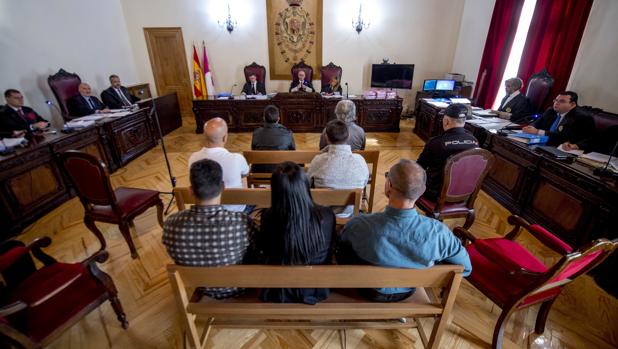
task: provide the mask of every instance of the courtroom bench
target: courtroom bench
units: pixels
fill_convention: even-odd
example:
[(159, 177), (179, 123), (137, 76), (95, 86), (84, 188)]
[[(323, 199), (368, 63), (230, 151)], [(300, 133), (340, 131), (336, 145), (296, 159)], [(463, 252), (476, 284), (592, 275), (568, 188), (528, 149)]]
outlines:
[[(424, 348), (440, 348), (440, 340), (448, 324), (450, 314), (462, 279), (463, 267), (458, 265), (440, 265), (425, 269), (388, 268), (372, 266), (336, 265), (302, 266), (240, 265), (218, 267), (192, 267), (173, 265), (167, 265), (168, 274), (184, 327), (189, 337), (189, 343), (195, 348), (205, 348), (212, 326), (223, 328), (267, 328), (290, 329), (320, 328), (333, 329), (360, 328), (417, 328)], [(314, 305), (298, 303), (272, 303), (259, 301), (260, 288), (332, 288), (329, 299)], [(357, 294), (356, 288), (414, 287), (418, 290), (409, 299), (392, 303), (380, 303), (368, 301)], [(197, 287), (235, 287), (248, 289), (245, 294), (238, 297), (221, 300), (213, 299), (194, 292)], [(429, 339), (425, 334), (420, 320), (423, 316), (435, 318)], [(206, 325), (200, 335), (197, 324), (206, 319)], [(441, 299), (433, 292), (433, 288), (443, 290)], [(342, 347), (345, 347), (345, 332), (341, 331)]]

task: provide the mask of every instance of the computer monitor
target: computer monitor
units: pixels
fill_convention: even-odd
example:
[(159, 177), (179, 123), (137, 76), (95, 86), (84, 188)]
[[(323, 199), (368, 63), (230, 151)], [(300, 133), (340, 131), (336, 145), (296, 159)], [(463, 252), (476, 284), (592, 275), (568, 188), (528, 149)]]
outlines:
[(432, 91), (436, 89), (436, 85), (437, 81), (436, 79), (431, 79), (429, 80), (424, 80), (423, 89), (423, 91)]
[(455, 80), (437, 80), (435, 90), (438, 91), (453, 91), (455, 86)]

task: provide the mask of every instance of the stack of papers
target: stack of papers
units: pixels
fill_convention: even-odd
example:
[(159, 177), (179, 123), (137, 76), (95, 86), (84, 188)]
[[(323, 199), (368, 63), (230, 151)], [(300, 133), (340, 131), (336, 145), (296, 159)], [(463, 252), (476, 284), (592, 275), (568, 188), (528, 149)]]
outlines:
[(484, 109), (486, 110), (473, 110), (472, 113), (474, 115), (482, 117), (495, 117), (498, 115), (489, 109)]
[(450, 98), (450, 102), (453, 103), (467, 104), (471, 104), (471, 101), (469, 99), (465, 98)]
[(8, 138), (0, 139), (0, 142), (2, 142), (6, 148), (13, 148), (17, 146), (27, 145), (28, 141), (23, 137), (18, 137), (16, 138)]
[(429, 104), (438, 108), (444, 108), (448, 107), (449, 103), (435, 100), (430, 98), (425, 98), (422, 100), (424, 100)]
[(579, 156), (583, 155), (584, 151), (582, 150), (576, 149), (578, 150), (567, 150), (563, 148), (562, 144), (558, 146), (557, 149), (564, 152), (572, 154)]
[[(584, 163), (594, 167), (605, 167), (610, 157), (609, 155), (599, 153), (595, 152), (592, 152), (582, 155), (577, 159)], [(612, 157), (608, 169), (614, 172), (618, 172), (618, 158)]]
[(78, 128), (83, 128), (91, 126), (95, 124), (95, 121), (93, 120), (79, 120), (82, 118), (78, 119), (72, 120), (66, 123), (67, 126), (71, 128), (80, 129)]

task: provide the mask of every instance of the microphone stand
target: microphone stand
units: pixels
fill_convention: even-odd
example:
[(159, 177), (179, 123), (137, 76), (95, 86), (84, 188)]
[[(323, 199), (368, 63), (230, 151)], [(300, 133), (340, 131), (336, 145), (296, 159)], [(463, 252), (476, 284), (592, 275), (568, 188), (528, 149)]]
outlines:
[(346, 90), (346, 99), (349, 99), (349, 93), (348, 93), (349, 91), (349, 87), (347, 82), (345, 82)]
[[(163, 152), (165, 160), (169, 178), (172, 189), (176, 188), (176, 177), (173, 176), (171, 167), (165, 145), (164, 139), (160, 125), (158, 113), (156, 107), (155, 98), (151, 96), (151, 100), (152, 106), (149, 115), (149, 117), (154, 119), (159, 137), (160, 137), (161, 145)], [(172, 204), (174, 200), (173, 189), (172, 192), (159, 192), (162, 194), (167, 194), (172, 195), (165, 210), (163, 214), (167, 215)]]
[(233, 84), (230, 90), (230, 94), (229, 99), (233, 99), (233, 95), (232, 94), (234, 87), (238, 86), (236, 85), (238, 84)]
[(598, 168), (593, 171), (594, 174), (599, 176), (602, 177), (613, 177), (611, 178), (617, 177), (618, 179), (618, 175), (611, 170), (608, 169), (609, 166), (611, 162), (613, 156), (618, 146), (618, 141), (617, 141), (614, 146), (611, 152), (607, 162), (603, 168)]

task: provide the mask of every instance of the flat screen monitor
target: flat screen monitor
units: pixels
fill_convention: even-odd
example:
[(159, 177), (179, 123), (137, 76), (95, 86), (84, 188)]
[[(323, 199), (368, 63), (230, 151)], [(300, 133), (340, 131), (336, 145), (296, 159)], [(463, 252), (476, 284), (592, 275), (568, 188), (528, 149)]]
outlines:
[(424, 80), (423, 89), (423, 91), (432, 91), (436, 89), (437, 80), (436, 79), (433, 79), (429, 80)]
[(382, 88), (412, 89), (412, 84), (414, 69), (414, 64), (372, 64), (371, 87)]
[(455, 80), (437, 80), (435, 90), (438, 91), (450, 91), (454, 90), (455, 84)]

